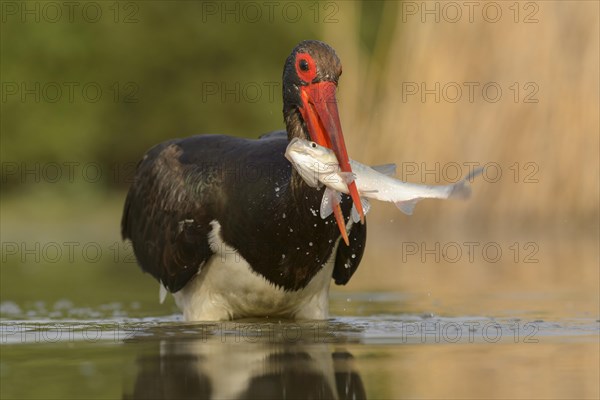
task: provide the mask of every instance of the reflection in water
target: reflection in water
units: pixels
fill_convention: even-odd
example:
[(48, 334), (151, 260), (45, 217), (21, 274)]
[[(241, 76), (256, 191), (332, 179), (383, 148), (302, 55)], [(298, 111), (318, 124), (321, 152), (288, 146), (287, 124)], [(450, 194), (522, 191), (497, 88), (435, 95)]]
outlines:
[(202, 399), (219, 398), (242, 399), (285, 399), (289, 398), (310, 399), (365, 399), (366, 394), (360, 375), (355, 369), (353, 355), (342, 349), (333, 349), (332, 344), (294, 341), (290, 343), (271, 336), (267, 338), (254, 338), (250, 341), (240, 341), (232, 336), (215, 336), (204, 337), (200, 334), (198, 338), (166, 338), (152, 342), (151, 353), (138, 356), (136, 364), (137, 372), (132, 391), (123, 395), (127, 399)]
[(468, 398), (472, 399), (497, 398), (599, 398), (599, 344), (600, 320), (593, 318), (568, 320), (530, 321), (512, 319), (466, 318), (383, 314), (372, 317), (339, 318), (317, 323), (274, 322), (270, 320), (216, 324), (185, 324), (176, 318), (112, 321), (73, 321), (62, 323), (51, 321), (0, 321), (0, 398), (44, 399), (49, 398), (145, 398), (366, 398)]

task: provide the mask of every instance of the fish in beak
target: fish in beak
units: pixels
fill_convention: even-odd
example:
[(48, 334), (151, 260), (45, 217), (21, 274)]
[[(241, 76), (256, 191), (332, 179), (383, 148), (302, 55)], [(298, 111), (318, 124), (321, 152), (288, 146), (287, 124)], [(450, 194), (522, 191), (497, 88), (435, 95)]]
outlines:
[[(341, 127), (336, 98), (335, 99), (336, 83), (329, 81), (320, 81), (322, 82), (311, 83), (300, 88), (302, 103), (300, 110), (308, 129), (311, 140), (322, 146), (329, 148), (334, 152), (340, 166), (342, 172), (352, 172)], [(348, 189), (353, 202), (359, 214), (361, 223), (364, 223), (364, 213), (358, 192), (355, 182), (351, 181), (348, 185)], [(344, 228), (339, 227), (346, 244), (349, 244), (344, 225)], [(340, 226), (340, 221), (336, 214), (336, 219)], [(341, 209), (339, 212), (341, 217)]]

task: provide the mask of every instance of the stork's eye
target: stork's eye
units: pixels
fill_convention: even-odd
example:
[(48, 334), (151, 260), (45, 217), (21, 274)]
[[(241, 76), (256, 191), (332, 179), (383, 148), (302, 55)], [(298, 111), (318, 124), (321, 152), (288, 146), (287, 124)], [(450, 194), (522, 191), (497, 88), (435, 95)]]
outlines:
[(310, 144), (312, 148), (317, 148), (317, 144), (315, 142), (311, 142), (311, 144)]
[(306, 59), (301, 59), (299, 62), (299, 67), (302, 71), (306, 71), (305, 72), (309, 70), (309, 65)]
[(298, 53), (295, 66), (297, 75), (304, 84), (307, 84), (315, 80), (317, 70), (315, 62), (309, 54), (305, 53)]

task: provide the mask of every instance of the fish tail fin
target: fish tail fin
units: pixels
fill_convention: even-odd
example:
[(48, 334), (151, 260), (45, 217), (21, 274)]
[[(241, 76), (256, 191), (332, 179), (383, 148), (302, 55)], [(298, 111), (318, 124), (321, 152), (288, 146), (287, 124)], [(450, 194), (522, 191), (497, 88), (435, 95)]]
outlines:
[(448, 198), (451, 198), (465, 200), (469, 198), (471, 194), (471, 190), (470, 183), (464, 180), (461, 180), (452, 186), (452, 188)]
[(473, 180), (476, 177), (482, 173), (483, 169), (484, 168), (480, 167), (475, 169), (461, 180), (452, 186), (452, 189), (449, 195), (449, 198), (456, 198), (465, 200), (469, 198), (471, 194), (471, 189), (470, 184)]
[(464, 180), (470, 182), (476, 177), (482, 174), (482, 173), (484, 169), (483, 167), (480, 167), (476, 168), (463, 179)]

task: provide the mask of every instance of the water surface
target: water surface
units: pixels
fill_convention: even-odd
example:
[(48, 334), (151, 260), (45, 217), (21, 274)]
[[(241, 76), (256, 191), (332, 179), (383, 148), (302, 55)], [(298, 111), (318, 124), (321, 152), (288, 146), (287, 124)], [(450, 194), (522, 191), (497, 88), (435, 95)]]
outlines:
[(1, 324), (2, 358), (0, 365), (2, 398), (140, 398), (423, 398), (593, 398), (598, 395), (598, 346), (599, 322), (590, 318), (549, 320), (476, 316), (441, 316), (430, 314), (407, 314), (402, 311), (411, 299), (394, 293), (334, 294), (332, 302), (332, 313), (345, 314), (350, 303), (365, 316), (338, 316), (325, 321), (294, 321), (259, 319), (212, 323), (185, 323), (177, 312), (157, 317), (134, 317), (140, 306), (115, 303), (77, 310), (66, 300), (52, 304), (35, 304), (27, 311), (8, 301), (2, 303), (3, 319)]

